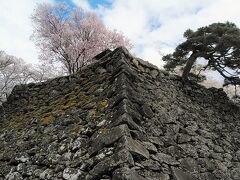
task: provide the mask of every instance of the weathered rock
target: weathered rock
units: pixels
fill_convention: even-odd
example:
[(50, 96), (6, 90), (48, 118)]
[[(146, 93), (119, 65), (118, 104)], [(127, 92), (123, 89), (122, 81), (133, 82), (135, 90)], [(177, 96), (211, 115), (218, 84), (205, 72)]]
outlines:
[(65, 168), (67, 169), (64, 169), (62, 177), (64, 178), (62, 179), (71, 180), (76, 180), (80, 179), (82, 172), (80, 170), (69, 168)]
[(152, 70), (150, 73), (153, 78), (156, 78), (158, 74), (158, 71), (156, 70)]
[(108, 180), (115, 179), (180, 180), (184, 179), (219, 180), (240, 180), (239, 174), (240, 160), (240, 138), (239, 127), (240, 111), (238, 106), (231, 102), (223, 91), (215, 88), (207, 89), (191, 80), (183, 83), (181, 77), (173, 75), (161, 70), (147, 62), (132, 56), (125, 48), (121, 48), (101, 54), (89, 64), (71, 76), (60, 77), (41, 83), (15, 86), (7, 101), (0, 107), (0, 179), (95, 179)]
[(114, 169), (125, 163), (129, 164), (129, 165), (133, 166), (134, 161), (131, 155), (128, 151), (124, 150), (121, 150), (123, 151), (119, 151), (117, 154), (113, 154), (112, 156), (107, 157), (103, 160), (101, 161), (95, 166), (93, 168), (89, 173), (91, 175), (86, 179), (95, 179), (96, 177), (100, 177), (105, 173), (111, 172)]
[(212, 173), (210, 172), (206, 172), (201, 174), (201, 178), (204, 180), (217, 180), (216, 176)]
[(240, 160), (240, 151), (239, 149), (236, 153), (236, 158), (239, 162)]
[(162, 142), (159, 138), (151, 136), (150, 135), (149, 140), (150, 142), (158, 146), (163, 146), (164, 145), (163, 140)]
[(184, 169), (185, 169), (190, 172), (195, 173), (199, 172), (199, 167), (197, 163), (197, 161), (195, 161), (195, 159), (189, 157), (187, 158), (186, 158), (180, 161), (180, 166)]
[(170, 178), (168, 174), (160, 174), (159, 177), (160, 180), (170, 180)]
[(139, 175), (138, 174), (135, 170), (124, 167), (123, 168), (115, 170), (113, 173), (113, 180), (146, 180), (146, 179)]
[(183, 171), (183, 170), (173, 167), (172, 168), (173, 176), (175, 179), (176, 180), (196, 180), (196, 178), (194, 177), (189, 173)]
[(7, 180), (22, 180), (23, 178), (19, 172), (10, 172), (6, 177)]
[(109, 145), (112, 144), (125, 135), (128, 136), (129, 136), (129, 130), (127, 125), (123, 124), (124, 125), (120, 125), (109, 130), (106, 130), (106, 132), (99, 134), (92, 138), (92, 144), (89, 150), (89, 153), (90, 155), (95, 153), (104, 147)]
[(141, 129), (133, 120), (129, 114), (125, 113), (123, 114), (116, 119), (108, 126), (113, 127), (123, 124), (127, 124), (130, 129), (132, 130), (136, 130), (141, 131)]
[(184, 134), (179, 134), (178, 137), (178, 142), (179, 144), (186, 143), (190, 141), (191, 141), (191, 136)]
[(154, 114), (152, 110), (149, 106), (150, 105), (144, 104), (143, 103), (142, 110), (142, 114), (148, 118), (152, 118)]
[(212, 171), (216, 169), (216, 167), (213, 160), (211, 160), (207, 158), (202, 158), (198, 159), (198, 160), (202, 167), (206, 168), (207, 170)]
[(190, 144), (181, 144), (179, 145), (183, 150), (183, 152), (187, 154), (189, 156), (193, 157), (197, 157), (197, 155), (198, 155), (196, 150), (195, 147), (194, 147)]
[(165, 163), (169, 165), (177, 165), (180, 163), (178, 161), (174, 159), (175, 158), (171, 156), (163, 153), (157, 153), (155, 157), (156, 161), (157, 160), (161, 163)]
[(154, 171), (160, 171), (161, 170), (160, 165), (158, 162), (151, 159), (147, 159), (149, 160), (142, 161), (141, 164), (142, 165), (146, 168)]
[(145, 145), (143, 145), (137, 140), (133, 140), (132, 138), (125, 136), (123, 137), (122, 137), (121, 141), (123, 145), (123, 147), (127, 149), (131, 153), (136, 156), (142, 157), (148, 159), (149, 159), (149, 154), (148, 150), (143, 146)]
[(40, 172), (39, 177), (41, 179), (48, 179), (46, 180), (55, 179), (53, 177), (54, 173), (53, 170), (49, 169), (44, 170), (41, 174)]
[(157, 153), (157, 149), (155, 145), (150, 142), (142, 142), (146, 149), (151, 153)]
[(223, 148), (217, 145), (214, 146), (214, 151), (218, 153), (223, 153), (224, 152)]
[(17, 155), (17, 157), (15, 159), (16, 161), (24, 163), (28, 161), (29, 160), (29, 156), (25, 153)]
[(237, 180), (240, 179), (240, 167), (236, 167), (234, 168), (233, 168), (231, 172), (233, 180)]

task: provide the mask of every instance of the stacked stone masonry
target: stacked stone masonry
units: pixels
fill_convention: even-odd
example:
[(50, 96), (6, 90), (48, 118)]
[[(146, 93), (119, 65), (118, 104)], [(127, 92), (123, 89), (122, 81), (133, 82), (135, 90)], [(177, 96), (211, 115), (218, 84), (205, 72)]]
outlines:
[(94, 180), (240, 180), (240, 108), (230, 101), (222, 90), (213, 88), (207, 89), (193, 82), (182, 82), (180, 77), (173, 75), (161, 70), (145, 61), (132, 56), (126, 49), (121, 47), (112, 52), (108, 50), (98, 56), (92, 63), (73, 75), (50, 80), (43, 83), (16, 86), (6, 102), (0, 110), (0, 179), (16, 180), (24, 179), (28, 180), (37, 179)]

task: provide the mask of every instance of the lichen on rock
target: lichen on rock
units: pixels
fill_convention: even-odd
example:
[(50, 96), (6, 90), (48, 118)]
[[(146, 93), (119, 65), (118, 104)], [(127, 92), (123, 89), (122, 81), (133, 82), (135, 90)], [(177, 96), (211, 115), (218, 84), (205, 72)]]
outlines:
[(188, 179), (211, 180), (217, 179), (239, 180), (240, 174), (240, 120), (240, 109), (225, 96), (222, 91), (213, 88), (208, 89), (193, 82), (183, 84), (180, 78), (161, 70), (147, 62), (132, 56), (125, 48), (121, 47), (105, 54), (70, 77), (61, 77), (41, 83), (16, 86), (0, 111), (0, 179), (90, 179), (95, 180), (99, 179), (118, 180), (122, 179), (143, 180), (184, 180)]

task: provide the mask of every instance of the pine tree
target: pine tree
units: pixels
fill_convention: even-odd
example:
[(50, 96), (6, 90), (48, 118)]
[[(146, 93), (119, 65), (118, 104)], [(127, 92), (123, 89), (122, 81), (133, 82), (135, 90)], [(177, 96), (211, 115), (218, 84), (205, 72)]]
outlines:
[(184, 36), (187, 40), (177, 46), (174, 52), (163, 57), (163, 59), (166, 63), (165, 68), (168, 70), (172, 70), (179, 66), (184, 66), (182, 76), (184, 80), (188, 79), (190, 72), (192, 68), (196, 63), (198, 58), (201, 58), (206, 61), (206, 65), (203, 68), (203, 70), (210, 69), (218, 72), (222, 76), (223, 76), (228, 83), (232, 85), (240, 85), (240, 77), (239, 79), (240, 71), (240, 29), (233, 23), (228, 22), (224, 23), (214, 23), (210, 25), (203, 27), (199, 28), (195, 31), (189, 29), (185, 31)]

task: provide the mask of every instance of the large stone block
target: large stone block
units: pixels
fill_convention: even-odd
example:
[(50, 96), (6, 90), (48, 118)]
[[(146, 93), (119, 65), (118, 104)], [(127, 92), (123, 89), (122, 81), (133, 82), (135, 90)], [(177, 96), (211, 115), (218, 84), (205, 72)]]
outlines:
[(150, 156), (148, 151), (145, 147), (140, 141), (132, 139), (133, 138), (125, 136), (121, 138), (122, 147), (128, 150), (131, 154), (142, 158), (149, 159), (149, 155)]
[(146, 179), (138, 174), (134, 169), (130, 169), (126, 167), (124, 167), (119, 169), (118, 169), (114, 171), (113, 175), (112, 180), (146, 180)]
[(109, 174), (113, 169), (117, 169), (115, 168), (121, 166), (119, 165), (128, 164), (129, 166), (133, 166), (134, 162), (131, 154), (125, 149), (124, 149), (112, 155), (108, 157), (107, 157), (101, 161), (96, 165), (94, 166), (92, 170), (90, 170), (89, 175), (86, 179), (90, 180), (94, 179), (99, 178), (105, 173)]
[(89, 149), (89, 154), (91, 155), (102, 149), (103, 147), (108, 146), (112, 144), (118, 140), (125, 135), (126, 136), (130, 136), (130, 134), (128, 126), (125, 124), (123, 124), (116, 127), (111, 128), (110, 130), (106, 130), (106, 132), (99, 134), (100, 133), (95, 133), (91, 139), (91, 145)]

